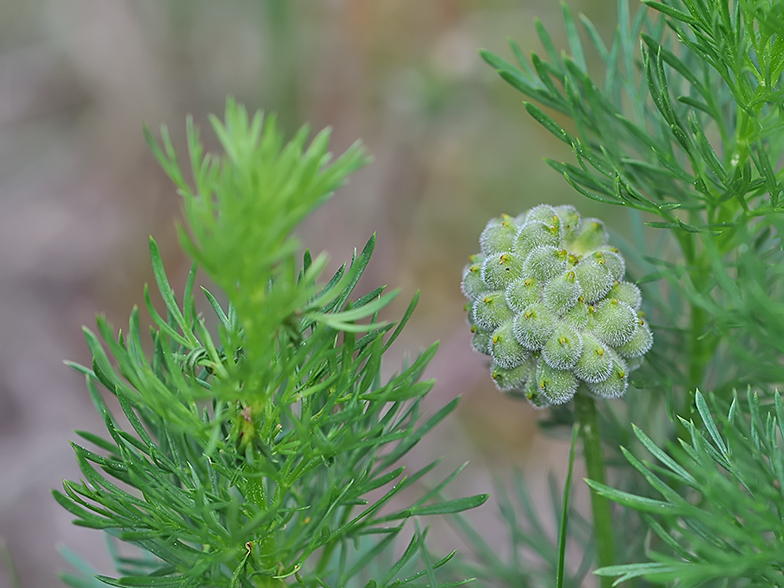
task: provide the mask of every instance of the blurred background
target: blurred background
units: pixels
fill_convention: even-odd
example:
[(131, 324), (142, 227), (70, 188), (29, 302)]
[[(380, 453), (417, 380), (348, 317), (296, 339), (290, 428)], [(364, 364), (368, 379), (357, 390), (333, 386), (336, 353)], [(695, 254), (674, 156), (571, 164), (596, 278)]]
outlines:
[[(421, 289), (421, 304), (385, 368), (391, 372), (410, 354), (440, 339), (440, 350), (428, 372), (439, 381), (429, 399), (431, 412), (459, 394), (464, 397), (455, 417), (440, 426), (414, 459), (424, 462), (446, 453), (444, 471), (471, 461), (452, 494), (491, 491), (490, 476), (521, 467), (533, 491), (544, 495), (546, 471), (564, 472), (569, 443), (542, 437), (534, 423), (542, 414), (495, 391), (485, 358), (471, 351), (459, 283), (467, 257), (478, 250), (478, 237), (487, 220), (504, 212), (515, 215), (540, 202), (577, 204), (582, 213), (612, 221), (619, 213), (578, 196), (543, 161), (543, 157), (569, 159), (567, 149), (527, 116), (519, 95), (477, 57), (480, 46), (510, 58), (505, 39), (512, 36), (526, 52), (542, 50), (534, 32), (534, 18), (541, 18), (559, 48), (566, 47), (559, 4), (553, 0), (427, 1), (307, 0), (1, 0), (0, 5), (0, 546), (5, 543), (25, 588), (58, 586), (57, 571), (67, 567), (55, 548), (66, 543), (102, 572), (111, 574), (102, 533), (71, 526), (71, 515), (54, 503), (49, 490), (80, 476), (68, 441), (74, 429), (103, 430), (80, 377), (62, 364), (62, 360), (91, 361), (80, 332), (101, 311), (120, 327), (134, 304), (143, 304), (142, 284), (153, 281), (146, 248), (149, 234), (157, 239), (176, 290), (181, 291), (189, 264), (178, 249), (175, 228), (180, 202), (143, 141), (142, 124), (168, 126), (176, 146), (183, 150), (186, 114), (192, 114), (208, 144), (215, 145), (206, 117), (223, 112), (226, 95), (232, 95), (252, 110), (276, 111), (288, 132), (309, 121), (315, 130), (332, 125), (335, 154), (360, 137), (375, 160), (300, 228), (300, 239), (313, 251), (329, 250), (333, 269), (376, 232), (378, 245), (363, 285), (367, 289), (380, 284), (403, 288), (389, 316), (398, 317), (416, 291)], [(614, 3), (598, 0), (570, 1), (574, 14), (586, 13), (607, 40), (615, 24)], [(477, 526), (490, 538), (500, 532), (495, 508), (490, 504), (476, 514)], [(579, 483), (577, 500), (586, 499), (585, 487)], [(0, 587), (11, 585), (3, 570)]]

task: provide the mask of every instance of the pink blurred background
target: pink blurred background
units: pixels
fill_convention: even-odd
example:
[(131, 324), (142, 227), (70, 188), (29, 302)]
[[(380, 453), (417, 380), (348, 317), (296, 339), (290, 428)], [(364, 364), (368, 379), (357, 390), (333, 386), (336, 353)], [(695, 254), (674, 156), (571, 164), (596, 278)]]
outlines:
[[(333, 150), (336, 154), (361, 137), (375, 160), (300, 228), (301, 241), (313, 251), (329, 250), (335, 268), (376, 231), (378, 247), (363, 285), (402, 287), (389, 318), (399, 316), (416, 290), (421, 290), (420, 306), (386, 366), (392, 372), (404, 357), (439, 339), (442, 345), (428, 373), (439, 381), (428, 402), (430, 411), (463, 394), (458, 412), (418, 451), (415, 462), (446, 454), (444, 471), (471, 460), (454, 494), (491, 491), (490, 472), (503, 475), (516, 465), (525, 469), (533, 489), (542, 492), (546, 470), (564, 471), (568, 444), (541, 438), (534, 423), (541, 414), (496, 392), (483, 357), (472, 352), (458, 283), (466, 258), (478, 249), (477, 237), (488, 219), (503, 212), (515, 214), (539, 202), (574, 203), (588, 216), (618, 214), (578, 197), (542, 158), (569, 158), (565, 147), (527, 117), (518, 94), (480, 60), (476, 49), (483, 46), (509, 58), (506, 37), (514, 37), (526, 52), (541, 49), (534, 33), (534, 17), (542, 19), (559, 47), (565, 47), (559, 3), (540, 0), (325, 1), (89, 0), (5, 0), (0, 3), (0, 543), (6, 542), (25, 588), (59, 586), (56, 571), (67, 568), (55, 546), (66, 543), (104, 573), (111, 573), (101, 532), (72, 527), (71, 515), (54, 503), (49, 490), (80, 476), (69, 443), (75, 429), (102, 430), (81, 378), (62, 364), (62, 359), (90, 362), (80, 327), (93, 324), (95, 312), (104, 312), (117, 327), (124, 323), (133, 304), (143, 304), (142, 286), (151, 281), (146, 238), (155, 236), (178, 292), (189, 264), (176, 245), (179, 198), (149, 152), (142, 135), (143, 122), (155, 130), (164, 122), (182, 150), (186, 114), (191, 113), (211, 145), (206, 116), (222, 113), (227, 93), (255, 110), (277, 111), (289, 133), (303, 123), (334, 127)], [(615, 22), (613, 2), (570, 2), (574, 13), (586, 12), (607, 39)], [(488, 534), (497, 529), (495, 508), (488, 505), (477, 515), (477, 525)], [(0, 565), (0, 588), (11, 584)]]

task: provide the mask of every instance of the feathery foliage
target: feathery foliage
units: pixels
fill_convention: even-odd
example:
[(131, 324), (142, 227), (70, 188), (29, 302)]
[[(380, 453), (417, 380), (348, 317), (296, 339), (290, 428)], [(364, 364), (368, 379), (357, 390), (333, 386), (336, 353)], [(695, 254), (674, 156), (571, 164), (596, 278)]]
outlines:
[[(782, 564), (780, 424), (778, 386), (784, 381), (781, 358), (784, 335), (782, 292), (782, 172), (784, 105), (784, 3), (764, 0), (646, 0), (633, 15), (628, 0), (618, 0), (618, 24), (608, 44), (585, 16), (578, 19), (562, 4), (568, 52), (560, 52), (540, 22), (535, 25), (545, 54), (526, 57), (516, 42), (509, 41), (514, 63), (483, 49), (482, 58), (529, 101), (523, 104), (530, 115), (573, 151), (574, 162), (546, 161), (580, 194), (600, 203), (628, 208), (634, 242), (619, 244), (633, 281), (640, 285), (656, 343), (631, 383), (636, 388), (620, 400), (600, 405), (598, 423), (610, 481), (598, 480), (588, 467), (595, 498), (608, 498), (621, 504), (610, 529), (594, 520), (596, 542), (616, 548), (615, 563), (599, 570), (602, 586), (609, 586), (614, 576), (625, 585), (647, 585), (647, 580), (674, 586), (770, 586), (784, 583)], [(550, 430), (581, 420), (579, 411), (566, 404), (552, 411), (546, 424)], [(481, 568), (499, 585), (514, 585), (489, 565)], [(749, 403), (737, 402), (737, 390), (750, 390)], [(546, 562), (556, 556), (553, 541), (542, 556)], [(663, 466), (643, 465), (652, 453)], [(585, 441), (586, 460), (596, 453)], [(552, 585), (532, 578), (528, 586)], [(601, 76), (592, 72), (598, 57)], [(708, 401), (697, 389), (711, 390)]]
[[(679, 586), (701, 586), (707, 578), (718, 578), (725, 582), (745, 581), (754, 586), (783, 586), (782, 562), (784, 558), (782, 509), (784, 505), (784, 457), (780, 435), (784, 434), (784, 405), (777, 391), (773, 405), (761, 406), (758, 395), (749, 391), (747, 404), (748, 418), (739, 408), (740, 401), (734, 397), (726, 415), (721, 412), (715, 398), (709, 403), (701, 393), (696, 393), (696, 404), (703, 431), (693, 422), (684, 422), (690, 438), (664, 452), (642, 431), (635, 427), (635, 435), (661, 465), (644, 464), (626, 449), (622, 449), (630, 463), (664, 499), (653, 499), (623, 492), (589, 481), (592, 488), (611, 499), (642, 513), (657, 541), (651, 541), (650, 563), (621, 565), (603, 568), (599, 573), (605, 576), (620, 576), (621, 580), (643, 577), (661, 583), (677, 580)], [(677, 493), (672, 486), (683, 490)]]
[[(511, 40), (513, 63), (485, 50), (481, 56), (528, 99), (526, 112), (573, 150), (574, 161), (546, 161), (579, 193), (594, 201), (628, 209), (632, 241), (612, 236), (642, 292), (643, 308), (656, 340), (622, 399), (598, 402), (581, 388), (550, 408), (542, 426), (556, 436), (572, 427), (572, 453), (565, 491), (552, 481), (552, 520), (545, 519), (519, 477), (495, 484), (510, 549), (503, 554), (460, 513), (483, 503), (487, 495), (446, 500), (443, 490), (462, 468), (402, 507), (400, 493), (434, 469), (436, 461), (405, 477), (399, 460), (456, 406), (455, 400), (422, 422), (420, 403), (434, 383), (419, 380), (435, 346), (387, 381), (381, 382), (381, 358), (410, 317), (416, 298), (397, 325), (378, 321), (378, 313), (395, 294), (378, 289), (357, 298), (352, 294), (371, 256), (374, 240), (325, 284), (318, 282), (326, 257), (299, 256), (292, 229), (367, 159), (358, 145), (333, 162), (327, 152), (328, 133), (320, 134), (307, 146), (307, 128), (285, 145), (274, 124), (229, 102), (224, 121), (212, 120), (225, 155), (204, 154), (196, 130), (187, 125), (193, 183), (185, 181), (166, 131), (152, 149), (184, 198), (183, 247), (195, 261), (180, 303), (169, 285), (154, 241), (150, 247), (155, 277), (167, 310), (163, 317), (145, 296), (153, 325), (150, 342), (141, 337), (139, 312), (134, 308), (127, 333), (117, 333), (100, 317), (97, 335), (85, 330), (93, 366), (80, 367), (110, 438), (78, 432), (101, 452), (74, 445), (85, 480), (66, 483), (54, 497), (83, 524), (138, 547), (146, 556), (115, 554), (119, 577), (99, 580), (115, 586), (455, 586), (471, 575), (492, 586), (582, 586), (593, 568), (602, 586), (784, 586), (784, 404), (777, 389), (784, 381), (784, 265), (781, 164), (784, 148), (784, 4), (779, 0), (645, 0), (633, 15), (628, 0), (617, 0), (619, 23), (607, 44), (591, 22), (562, 6), (569, 53), (559, 51), (540, 22), (536, 26), (545, 54), (528, 56)], [(416, 519), (407, 547), (393, 545), (412, 517), (446, 514), (473, 547), (474, 557), (453, 561), (432, 554)], [(592, 521), (587, 520), (570, 504), (571, 470), (578, 432), (592, 492)], [(221, 289), (229, 304), (203, 290), (216, 321), (197, 314), (194, 298), (197, 266)], [(475, 262), (482, 281), (500, 289), (503, 273)], [(130, 429), (111, 413), (99, 386), (114, 396)], [(84, 575), (63, 577), (71, 586), (94, 587), (95, 581)], [(514, 269), (503, 248), (498, 260)], [(499, 347), (492, 357), (508, 359)]]
[[(224, 124), (213, 118), (213, 126), (226, 154), (204, 154), (195, 128), (187, 125), (194, 187), (185, 182), (164, 128), (162, 149), (147, 134), (156, 155), (183, 195), (187, 225), (180, 230), (184, 247), (195, 260), (180, 305), (164, 271), (156, 243), (149, 241), (155, 278), (167, 311), (162, 317), (144, 293), (153, 324), (149, 342), (142, 337), (138, 309), (133, 309), (127, 332), (118, 334), (99, 316), (98, 335), (84, 329), (93, 358), (92, 367), (72, 366), (85, 375), (94, 404), (105, 420), (109, 438), (78, 432), (101, 453), (73, 444), (84, 480), (64, 483), (64, 492), (54, 492), (56, 500), (77, 517), (75, 524), (106, 530), (112, 537), (140, 548), (147, 556), (117, 557), (119, 578), (98, 577), (112, 586), (274, 586), (292, 583), (302, 586), (344, 586), (372, 581), (375, 586), (440, 585), (435, 574), (455, 553), (434, 560), (425, 546), (426, 531), (417, 529), (401, 556), (390, 558), (392, 544), (411, 517), (459, 512), (483, 504), (487, 495), (444, 500), (437, 496), (462, 468), (411, 502), (399, 496), (437, 466), (437, 461), (406, 475), (399, 461), (456, 406), (457, 398), (425, 420), (420, 405), (434, 381), (419, 379), (436, 350), (435, 344), (386, 382), (381, 380), (381, 359), (414, 311), (416, 297), (397, 324), (378, 321), (378, 312), (396, 295), (379, 288), (357, 298), (352, 294), (372, 255), (375, 237), (324, 285), (316, 283), (327, 258), (306, 253), (300, 266), (296, 261), (298, 245), (290, 231), (367, 159), (357, 144), (332, 163), (327, 151), (328, 131), (321, 132), (306, 148), (307, 127), (285, 146), (272, 118), (248, 117), (244, 109), (229, 100)], [(216, 321), (196, 312), (194, 290), (199, 266), (223, 290), (228, 306), (203, 289)], [(99, 390), (101, 385), (115, 397), (130, 429), (113, 415)], [(386, 552), (386, 563), (369, 578), (369, 566)], [(92, 585), (88, 581), (65, 577), (72, 586)], [(208, 326), (217, 322), (217, 338)]]

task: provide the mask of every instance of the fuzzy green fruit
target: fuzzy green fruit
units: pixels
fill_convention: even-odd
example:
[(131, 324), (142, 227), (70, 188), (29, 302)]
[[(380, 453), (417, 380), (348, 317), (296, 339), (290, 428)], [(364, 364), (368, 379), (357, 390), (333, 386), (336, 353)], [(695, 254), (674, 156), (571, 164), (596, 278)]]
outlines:
[(616, 281), (612, 288), (608, 291), (607, 298), (615, 298), (627, 304), (636, 311), (640, 308), (642, 302), (642, 298), (640, 290), (635, 284), (624, 282)]
[(606, 266), (615, 281), (621, 280), (625, 272), (625, 262), (618, 251), (613, 248), (608, 248), (593, 252), (592, 257), (599, 263)]
[(534, 303), (527, 308), (520, 314), (515, 317), (514, 322), (514, 333), (516, 338), (524, 348), (531, 350), (540, 350), (547, 341), (553, 332), (557, 324), (557, 316), (553, 313), (546, 309), (542, 303)]
[(537, 408), (567, 402), (578, 392), (612, 399), (624, 394), (628, 386), (628, 373), (640, 366), (653, 341), (652, 333), (639, 312), (642, 302), (640, 291), (635, 285), (624, 281), (625, 262), (618, 250), (608, 245), (608, 235), (601, 221), (581, 218), (574, 207), (541, 205), (516, 217), (503, 215), (489, 222), (480, 238), (482, 253), (471, 258), (463, 273), (462, 289), (469, 301), (469, 321), (472, 326), (474, 349), (493, 358), (491, 373), (499, 389), (513, 395), (524, 396)]
[(610, 374), (612, 366), (612, 360), (608, 347), (590, 333), (582, 333), (583, 345), (581, 356), (574, 366), (573, 371), (578, 378), (586, 382), (593, 383), (600, 382), (606, 379)]
[(547, 363), (552, 367), (559, 370), (569, 370), (573, 368), (580, 358), (582, 354), (583, 344), (583, 340), (581, 335), (577, 328), (567, 322), (561, 322), (555, 329), (545, 344), (542, 350), (542, 356)]
[(482, 252), (487, 256), (511, 250), (517, 234), (518, 228), (513, 218), (507, 215), (503, 215), (498, 219), (493, 219), (486, 227), (480, 236), (480, 244)]
[(557, 247), (561, 244), (560, 231), (558, 227), (539, 222), (534, 222), (523, 225), (516, 236), (512, 250), (522, 256), (527, 256), (531, 251), (537, 247), (545, 245)]
[(581, 256), (602, 247), (607, 243), (608, 237), (603, 223), (597, 219), (591, 218), (586, 218), (581, 221), (575, 230), (570, 245), (570, 251), (576, 255)]
[(573, 373), (567, 370), (558, 370), (551, 367), (547, 362), (540, 360), (537, 366), (536, 377), (539, 393), (552, 405), (556, 405), (565, 403), (571, 400), (577, 390), (579, 382)]
[(634, 334), (637, 321), (637, 316), (634, 310), (627, 304), (615, 299), (605, 299), (595, 307), (593, 332), (601, 341), (614, 348), (628, 343)]
[(622, 396), (626, 391), (628, 387), (628, 368), (624, 360), (617, 356), (612, 357), (612, 365), (610, 375), (604, 380), (600, 382), (588, 382), (587, 387), (592, 393), (599, 397), (610, 399)]
[(520, 278), (508, 286), (505, 292), (505, 299), (509, 307), (517, 314), (521, 313), (529, 306), (535, 302), (539, 301), (542, 295), (542, 289), (538, 279), (530, 278)]
[(474, 326), (472, 329), (473, 333), (472, 340), (472, 347), (478, 352), (484, 355), (489, 355), (491, 347), (491, 335), (485, 331), (479, 330)]
[(638, 317), (635, 326), (635, 330), (629, 341), (615, 349), (621, 357), (628, 358), (635, 358), (643, 356), (651, 347), (653, 343), (653, 336), (647, 324), (643, 319)]
[(516, 254), (509, 251), (498, 254), (489, 255), (481, 267), (481, 280), (488, 286), (495, 290), (500, 290), (505, 289), (513, 282), (521, 276), (523, 268), (523, 259)]
[(548, 205), (542, 204), (531, 209), (527, 214), (525, 218), (525, 223), (532, 223), (539, 222), (558, 227), (562, 223), (554, 208)]
[(502, 391), (522, 390), (525, 386), (527, 380), (529, 376), (530, 366), (525, 363), (511, 368), (502, 366), (494, 362), (491, 368), (491, 376), (498, 388)]
[(496, 364), (506, 368), (511, 368), (524, 362), (528, 359), (529, 355), (528, 351), (523, 347), (515, 337), (513, 320), (509, 320), (496, 329), (490, 338), (490, 354)]
[(482, 263), (474, 263), (468, 265), (464, 270), (461, 285), (462, 293), (468, 298), (473, 299), (488, 291), (488, 287), (482, 279)]
[(547, 245), (543, 245), (537, 247), (528, 254), (522, 267), (523, 275), (532, 277), (544, 283), (560, 274), (566, 269), (568, 261), (568, 252), (564, 249), (560, 249)]
[(588, 303), (591, 304), (600, 300), (607, 294), (612, 287), (615, 281), (611, 273), (604, 263), (592, 257), (581, 259), (574, 269), (575, 274), (582, 288), (584, 300)]
[(584, 330), (592, 319), (592, 313), (595, 309), (591, 306), (585, 303), (584, 298), (581, 296), (573, 307), (564, 315), (563, 320), (573, 325), (580, 330)]
[(582, 294), (582, 288), (576, 278), (576, 274), (572, 271), (568, 271), (555, 277), (549, 281), (544, 289), (542, 300), (546, 308), (561, 317), (574, 307)]
[(568, 205), (554, 207), (554, 209), (561, 222), (560, 226), (564, 239), (568, 242), (574, 241), (575, 231), (581, 222), (581, 218), (575, 207)]
[(474, 302), (473, 309), (473, 317), (475, 325), (487, 331), (493, 331), (506, 321), (514, 318), (513, 311), (506, 305), (504, 292), (500, 291), (488, 293)]
[(535, 408), (540, 409), (545, 408), (551, 404), (543, 394), (542, 394), (537, 381), (535, 368), (528, 372), (529, 374), (528, 381), (526, 382), (524, 390), (524, 396)]

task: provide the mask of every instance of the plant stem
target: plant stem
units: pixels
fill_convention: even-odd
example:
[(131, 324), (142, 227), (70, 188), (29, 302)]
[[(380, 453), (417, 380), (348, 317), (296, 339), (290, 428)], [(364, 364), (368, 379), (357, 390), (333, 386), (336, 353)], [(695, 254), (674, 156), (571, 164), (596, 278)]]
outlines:
[[(581, 390), (574, 396), (576, 412), (583, 449), (588, 478), (600, 483), (605, 484), (604, 463), (601, 445), (601, 438), (598, 426), (598, 414), (594, 399), (586, 392)], [(599, 568), (615, 564), (615, 552), (614, 539), (609, 500), (591, 491), (591, 501)], [(603, 577), (600, 581), (601, 588), (612, 588), (612, 577)]]
[[(691, 420), (694, 404), (695, 391), (704, 384), (706, 368), (716, 349), (718, 338), (707, 331), (708, 323), (708, 313), (700, 306), (692, 301), (690, 311), (690, 323), (688, 333), (688, 385), (685, 398), (685, 405), (680, 415), (687, 421)], [(692, 284), (697, 292), (703, 292), (709, 288), (712, 273), (709, 262), (705, 255), (697, 255), (695, 244), (686, 257), (688, 265), (692, 267), (691, 276)], [(714, 242), (708, 244), (710, 249), (715, 249), (718, 245)], [(714, 239), (710, 236), (703, 236), (703, 239)]]

